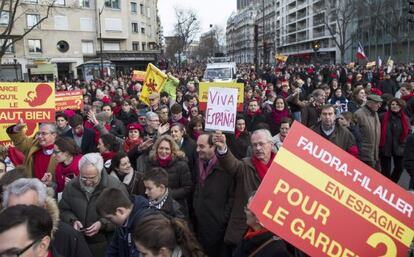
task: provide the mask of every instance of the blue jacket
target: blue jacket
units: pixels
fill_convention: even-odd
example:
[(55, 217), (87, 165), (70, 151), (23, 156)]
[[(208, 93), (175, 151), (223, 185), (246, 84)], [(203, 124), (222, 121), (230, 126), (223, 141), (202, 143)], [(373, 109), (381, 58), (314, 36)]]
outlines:
[(133, 240), (133, 236), (135, 225), (142, 217), (151, 212), (149, 208), (148, 201), (147, 199), (141, 196), (132, 195), (131, 200), (133, 203), (133, 208), (127, 220), (126, 224), (117, 227), (113, 236), (111, 243), (108, 247), (106, 257), (139, 257), (139, 253), (136, 248)]

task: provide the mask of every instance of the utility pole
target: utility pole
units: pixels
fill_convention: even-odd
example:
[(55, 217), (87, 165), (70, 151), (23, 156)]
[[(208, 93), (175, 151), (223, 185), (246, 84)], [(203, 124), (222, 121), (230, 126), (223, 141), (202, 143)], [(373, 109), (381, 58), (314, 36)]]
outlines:
[(103, 13), (104, 6), (100, 9), (99, 10), (99, 28), (100, 46), (100, 75), (101, 79), (104, 79), (104, 75), (103, 56), (103, 45), (102, 40), (101, 17), (102, 11)]
[(265, 34), (265, 0), (262, 0), (262, 39), (263, 53), (263, 57), (262, 64), (264, 65), (266, 62), (266, 51)]

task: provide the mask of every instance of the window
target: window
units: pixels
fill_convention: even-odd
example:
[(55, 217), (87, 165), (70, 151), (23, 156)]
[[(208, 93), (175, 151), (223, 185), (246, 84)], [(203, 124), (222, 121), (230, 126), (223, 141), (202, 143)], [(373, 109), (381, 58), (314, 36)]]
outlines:
[(131, 13), (137, 13), (137, 3), (133, 2), (130, 3), (131, 7)]
[(68, 20), (66, 16), (54, 16), (55, 30), (68, 30)]
[(27, 0), (24, 2), (31, 3), (38, 3), (38, 0)]
[(119, 51), (120, 49), (120, 44), (117, 42), (105, 42), (103, 46), (103, 50), (110, 51)]
[(144, 34), (145, 34), (145, 27), (141, 27), (141, 33)]
[(105, 0), (105, 6), (107, 7), (116, 9), (120, 9), (119, 4), (119, 0)]
[(122, 20), (117, 18), (105, 18), (104, 23), (104, 25), (105, 31), (122, 31)]
[(140, 4), (140, 14), (143, 15), (144, 15), (144, 5), (142, 4)]
[(93, 41), (82, 41), (82, 53), (85, 54), (94, 54), (94, 48)]
[(134, 33), (138, 33), (139, 32), (138, 23), (134, 22), (131, 23), (132, 28), (132, 32)]
[(142, 44), (142, 50), (145, 51), (146, 43), (144, 41)]
[(55, 1), (56, 5), (66, 6), (65, 5), (65, 0), (57, 0)]
[(148, 18), (151, 18), (151, 13), (150, 8), (147, 8), (147, 14)]
[(9, 12), (7, 11), (1, 11), (0, 14), (0, 25), (8, 25), (9, 21)]
[(94, 31), (94, 27), (93, 23), (92, 18), (80, 18), (80, 30), (83, 31)]
[(29, 53), (40, 53), (42, 52), (42, 48), (41, 41), (40, 39), (29, 39), (28, 41)]
[(84, 7), (89, 8), (90, 6), (90, 1), (88, 0), (79, 0), (79, 5), (80, 7)]
[(139, 42), (132, 42), (132, 50), (135, 51), (139, 51)]
[(41, 17), (37, 14), (26, 14), (27, 26), (28, 28), (32, 28), (34, 26), (39, 22), (40, 18)]
[[(10, 46), (6, 48), (5, 53), (13, 53), (14, 51), (14, 46), (12, 43)], [(4, 42), (4, 39), (0, 39), (0, 47), (2, 47)], [(8, 44), (13, 40), (9, 39), (8, 38), (6, 46)]]

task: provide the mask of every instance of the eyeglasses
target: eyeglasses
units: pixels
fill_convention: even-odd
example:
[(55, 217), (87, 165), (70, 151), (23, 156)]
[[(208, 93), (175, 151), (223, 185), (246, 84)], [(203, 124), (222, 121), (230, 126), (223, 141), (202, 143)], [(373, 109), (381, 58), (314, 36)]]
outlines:
[(148, 121), (155, 122), (159, 122), (159, 119), (153, 119), (155, 120), (150, 120)]
[(38, 136), (44, 136), (49, 135), (54, 133), (51, 132), (40, 132), (39, 131)]
[(80, 179), (83, 181), (96, 181), (98, 177), (98, 175), (95, 175), (97, 176), (91, 177), (87, 178), (89, 177), (84, 177), (80, 176)]
[(35, 244), (41, 240), (36, 240), (32, 242), (32, 243), (25, 247), (21, 250), (17, 250), (13, 249), (7, 250), (4, 252), (0, 253), (0, 257), (18, 257), (22, 255), (27, 251)]
[(252, 143), (252, 147), (255, 148), (262, 147), (267, 144), (271, 142), (258, 142), (256, 143)]
[(62, 152), (62, 151), (53, 150), (53, 154), (58, 154)]

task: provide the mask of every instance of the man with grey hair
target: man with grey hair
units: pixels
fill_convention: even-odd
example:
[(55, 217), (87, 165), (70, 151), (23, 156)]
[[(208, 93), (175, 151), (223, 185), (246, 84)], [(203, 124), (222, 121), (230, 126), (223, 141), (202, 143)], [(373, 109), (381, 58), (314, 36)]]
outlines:
[(54, 178), (54, 172), (57, 165), (57, 162), (53, 153), (54, 143), (57, 136), (57, 128), (55, 123), (42, 123), (36, 138), (30, 138), (25, 135), (25, 129), (26, 125), (21, 118), (18, 123), (6, 129), (6, 131), (16, 148), (23, 153), (25, 157), (24, 164), (26, 172), (26, 176), (37, 178), (50, 187)]
[(272, 150), (273, 146), (272, 136), (269, 130), (265, 129), (258, 129), (253, 132), (250, 140), (252, 151), (252, 156), (240, 160), (236, 159), (227, 146), (225, 135), (220, 132), (216, 132), (213, 136), (213, 141), (216, 147), (216, 153), (219, 163), (225, 172), (229, 172), (235, 179), (235, 195), (229, 222), (226, 231), (224, 242), (232, 248), (241, 240), (247, 228), (246, 219), (244, 212), (244, 208), (246, 205), (249, 197), (253, 191), (256, 191), (270, 166), (275, 155)]
[(96, 200), (105, 188), (116, 188), (121, 190), (127, 195), (129, 195), (124, 185), (117, 179), (108, 175), (104, 168), (104, 164), (103, 159), (99, 153), (90, 153), (85, 155), (80, 159), (79, 164), (80, 174), (66, 185), (62, 195), (62, 199), (59, 203), (59, 207), (61, 211), (61, 217), (62, 221), (72, 225), (74, 229), (82, 232), (89, 247), (96, 257), (101, 257), (105, 256), (107, 245), (114, 228), (107, 220), (96, 212)]
[(44, 208), (49, 213), (52, 218), (53, 223), (52, 246), (57, 252), (64, 256), (77, 257), (91, 257), (92, 255), (83, 237), (67, 224), (60, 221), (59, 218), (59, 211), (55, 199), (47, 196), (47, 188), (40, 180), (33, 178), (21, 178), (7, 186), (3, 194), (3, 205), (5, 208), (17, 205), (35, 205)]
[(151, 138), (155, 138), (157, 135), (158, 129), (160, 126), (160, 120), (158, 114), (154, 112), (151, 111), (146, 113), (146, 125), (144, 131), (144, 137)]

